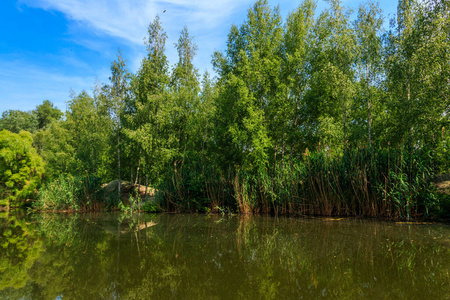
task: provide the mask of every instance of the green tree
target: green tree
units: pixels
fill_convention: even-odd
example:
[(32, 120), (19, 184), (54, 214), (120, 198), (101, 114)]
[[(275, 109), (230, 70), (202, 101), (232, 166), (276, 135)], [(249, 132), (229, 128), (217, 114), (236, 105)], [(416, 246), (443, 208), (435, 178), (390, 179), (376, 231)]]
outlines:
[(73, 142), (71, 133), (68, 129), (66, 121), (60, 121), (52, 120), (47, 126), (33, 135), (33, 144), (39, 154), (44, 160), (46, 163), (46, 174), (50, 177), (56, 177), (60, 174), (74, 173), (75, 165), (75, 154), (76, 146)]
[(75, 164), (71, 169), (71, 173), (76, 174), (81, 174), (86, 171), (92, 174), (106, 179), (112, 177), (109, 168), (109, 143), (110, 135), (113, 131), (112, 126), (112, 122), (108, 114), (107, 107), (100, 97), (91, 97), (84, 91), (73, 97), (68, 103), (68, 109), (64, 125), (70, 137), (69, 144), (74, 148), (74, 154)]
[(128, 150), (135, 159), (130, 161), (136, 171), (136, 180), (137, 180), (141, 164), (144, 164), (152, 182), (156, 182), (159, 176), (173, 155), (170, 151), (169, 145), (173, 142), (173, 137), (168, 134), (168, 126), (170, 126), (170, 116), (167, 114), (169, 94), (168, 89), (170, 80), (168, 73), (168, 62), (165, 53), (165, 44), (167, 37), (161, 23), (158, 15), (148, 28), (148, 38), (145, 42), (147, 47), (147, 55), (141, 63), (141, 67), (133, 78), (131, 83), (133, 95), (133, 99), (126, 104), (124, 122), (125, 120), (124, 130), (130, 146)]
[(213, 140), (214, 125), (213, 120), (216, 108), (215, 103), (217, 96), (217, 90), (214, 82), (210, 77), (210, 75), (206, 70), (202, 77), (201, 86), (202, 88), (200, 93), (198, 106), (192, 126), (193, 135), (191, 133), (191, 138), (194, 152), (199, 153), (203, 160), (209, 155), (211, 144)]
[(309, 121), (306, 117), (305, 106), (305, 100), (304, 98), (310, 84), (309, 79), (309, 54), (311, 50), (311, 36), (314, 23), (314, 16), (315, 4), (311, 1), (304, 1), (297, 9), (290, 13), (286, 21), (283, 45), (283, 54), (282, 81), (286, 89), (285, 94), (286, 102), (284, 107), (285, 111), (285, 115), (283, 118), (283, 129), (282, 158), (289, 147), (291, 160), (298, 153), (302, 153), (307, 146), (307, 141), (305, 137), (307, 134)]
[(49, 125), (52, 121), (53, 120), (59, 121), (63, 115), (63, 114), (58, 108), (54, 107), (53, 103), (48, 100), (44, 100), (42, 104), (38, 105), (34, 111), (36, 116), (38, 129), (40, 129), (44, 128)]
[(258, 170), (264, 170), (271, 156), (274, 162), (283, 136), (277, 129), (283, 117), (284, 110), (279, 108), (284, 106), (284, 97), (279, 97), (280, 91), (280, 75), (283, 31), (279, 9), (271, 9), (266, 0), (256, 2), (248, 12), (247, 19), (239, 28), (233, 25), (228, 36), (227, 49), (225, 54), (215, 53), (214, 63), (217, 73), (221, 76), (218, 83), (219, 91), (216, 116), (216, 127), (217, 145), (224, 159), (222, 165), (226, 167), (230, 165), (240, 165), (250, 169)]
[(305, 111), (310, 124), (309, 147), (315, 149), (320, 141), (330, 147), (339, 147), (339, 144), (345, 147), (348, 136), (349, 110), (352, 106), (354, 69), (355, 38), (349, 20), (350, 11), (345, 11), (339, 0), (330, 1), (331, 7), (320, 14), (313, 31), (314, 43), (310, 53), (310, 69), (311, 83), (310, 88), (305, 96)]
[(126, 67), (126, 63), (123, 58), (120, 49), (116, 59), (111, 65), (111, 70), (110, 85), (106, 87), (108, 88), (106, 99), (109, 99), (108, 106), (113, 125), (115, 138), (112, 139), (113, 143), (112, 148), (116, 150), (117, 154), (116, 158), (117, 160), (117, 168), (118, 190), (120, 196), (121, 168), (121, 139), (122, 123), (121, 119), (127, 99), (129, 98), (130, 86), (129, 81), (130, 75)]
[(38, 122), (35, 115), (32, 111), (26, 112), (18, 110), (9, 110), (3, 112), (0, 121), (0, 130), (6, 129), (14, 133), (18, 133), (23, 130), (33, 133), (37, 130), (38, 126)]
[(398, 6), (397, 20), (393, 22), (395, 27), (387, 34), (386, 69), (386, 86), (388, 93), (390, 119), (388, 136), (395, 144), (406, 140), (410, 148), (427, 145), (433, 148), (439, 141), (441, 128), (448, 125), (449, 85), (448, 80), (450, 73), (450, 67), (448, 63), (450, 59), (449, 46), (449, 6), (448, 1), (423, 1), (401, 0)]
[(179, 38), (175, 46), (177, 50), (179, 59), (172, 72), (171, 81), (172, 101), (169, 114), (170, 114), (171, 126), (172, 135), (176, 137), (176, 143), (173, 147), (174, 160), (173, 162), (176, 169), (179, 160), (182, 164), (185, 159), (187, 151), (192, 150), (197, 150), (196, 145), (191, 144), (193, 140), (191, 137), (200, 133), (194, 132), (194, 125), (197, 112), (198, 114), (200, 104), (199, 99), (200, 88), (198, 70), (194, 67), (193, 62), (197, 49), (197, 45), (193, 42), (193, 38), (189, 34), (187, 27), (183, 27)]
[[(356, 67), (359, 83), (358, 96), (354, 97), (364, 101), (366, 105), (355, 103), (361, 111), (366, 111), (366, 118), (357, 119), (354, 123), (359, 127), (367, 127), (367, 138), (370, 144), (372, 140), (373, 131), (372, 127), (373, 117), (373, 109), (379, 107), (379, 100), (378, 98), (382, 72), (382, 39), (380, 34), (382, 29), (383, 20), (381, 15), (381, 11), (377, 4), (370, 2), (360, 6), (357, 19), (354, 24), (357, 40), (357, 62)], [(378, 109), (375, 115), (378, 116), (383, 112)]]
[(30, 133), (25, 131), (14, 133), (3, 129), (0, 133), (0, 194), (7, 196), (9, 200), (13, 200), (13, 204), (23, 204), (22, 201), (28, 198), (33, 198), (40, 183), (44, 172), (44, 161), (37, 153), (36, 149), (32, 145), (32, 137)]

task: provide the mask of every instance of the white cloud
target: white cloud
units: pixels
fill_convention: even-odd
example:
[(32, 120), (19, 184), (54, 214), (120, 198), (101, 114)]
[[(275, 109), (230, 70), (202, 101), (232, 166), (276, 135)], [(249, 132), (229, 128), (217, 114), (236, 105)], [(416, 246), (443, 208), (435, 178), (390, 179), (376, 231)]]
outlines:
[(185, 24), (192, 30), (210, 30), (222, 25), (236, 10), (249, 7), (250, 0), (231, 0), (223, 1), (199, 0), (195, 1), (185, 0), (152, 1), (146, 0), (31, 0), (22, 0), (21, 2), (33, 7), (62, 12), (70, 19), (85, 25), (102, 33), (121, 38), (130, 42), (141, 45), (146, 34), (147, 26), (158, 13), (161, 17), (167, 32), (174, 30), (180, 31)]
[[(256, 0), (163, 0), (159, 1), (149, 0), (18, 0), (20, 4), (52, 12), (59, 12), (65, 15), (69, 22), (67, 33), (63, 38), (97, 53), (78, 52), (69, 46), (55, 53), (36, 54), (32, 53), (21, 53), (22, 57), (8, 58), (4, 56), (0, 58), (0, 112), (9, 109), (32, 109), (45, 99), (49, 99), (61, 109), (65, 110), (65, 103), (69, 98), (70, 89), (79, 92), (84, 89), (90, 92), (97, 81), (108, 82), (109, 70), (109, 62), (115, 59), (115, 52), (118, 47), (123, 49), (124, 58), (128, 60), (129, 71), (136, 72), (145, 54), (143, 38), (147, 36), (147, 26), (159, 14), (162, 24), (168, 35), (166, 47), (169, 61), (172, 66), (178, 59), (174, 44), (177, 40), (182, 29), (186, 25), (199, 48), (194, 63), (201, 73), (206, 69), (212, 74), (211, 56), (215, 50), (224, 50), (231, 23), (241, 24), (244, 20), (248, 9)], [(280, 9), (284, 17), (302, 1), (296, 0), (269, 0), (271, 6), (280, 5)], [(319, 0), (317, 13), (327, 5)], [(346, 0), (344, 5), (356, 5), (356, 0)], [(382, 8), (386, 7), (388, 0), (383, 0)]]
[[(168, 59), (171, 65), (177, 63), (178, 57), (173, 45), (177, 40), (182, 29), (186, 25), (195, 42), (199, 47), (197, 55), (194, 62), (202, 73), (206, 68), (211, 72), (211, 57), (214, 50), (221, 50), (225, 44), (226, 38), (231, 25), (236, 17), (244, 15), (254, 0), (227, 0), (223, 1), (203, 0), (167, 0), (163, 1), (143, 0), (18, 0), (22, 3), (29, 6), (46, 10), (62, 12), (71, 22), (70, 32), (74, 42), (92, 50), (99, 52), (111, 58), (111, 53), (105, 53), (102, 44), (111, 42), (104, 39), (105, 35), (116, 39), (117, 46), (109, 48), (114, 49), (125, 46), (130, 50), (123, 54), (128, 59), (131, 71), (136, 72), (145, 53), (145, 49), (143, 40), (147, 35), (147, 29), (150, 22), (154, 20), (155, 16), (159, 14), (163, 26), (168, 35), (166, 46)], [(129, 55), (142, 55), (138, 57)], [(90, 33), (86, 35), (86, 30)]]

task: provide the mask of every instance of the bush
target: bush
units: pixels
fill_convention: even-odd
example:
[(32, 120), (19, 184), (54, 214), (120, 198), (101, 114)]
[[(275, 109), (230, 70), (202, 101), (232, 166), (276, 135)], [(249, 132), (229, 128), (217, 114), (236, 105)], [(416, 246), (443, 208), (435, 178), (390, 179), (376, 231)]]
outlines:
[(102, 189), (101, 188), (101, 179), (95, 176), (86, 175), (82, 176), (73, 176), (69, 175), (65, 176), (61, 175), (57, 177), (57, 178), (43, 186), (39, 191), (38, 196), (38, 200), (34, 203), (33, 208), (37, 210), (97, 210), (106, 206)]
[(34, 199), (36, 195), (37, 188), (39, 187), (44, 170), (44, 163), (42, 158), (38, 155), (36, 150), (32, 145), (32, 138), (30, 132), (22, 131), (18, 134), (3, 130), (0, 133), (0, 196), (10, 199), (12, 204), (21, 205), (25, 203), (24, 200), (29, 198)]

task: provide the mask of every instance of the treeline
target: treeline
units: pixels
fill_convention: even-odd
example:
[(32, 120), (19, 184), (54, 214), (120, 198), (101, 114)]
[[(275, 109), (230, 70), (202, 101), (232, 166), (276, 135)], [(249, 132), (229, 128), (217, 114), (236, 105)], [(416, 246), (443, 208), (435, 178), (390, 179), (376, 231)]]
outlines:
[[(450, 3), (444, 0), (415, 1), (399, 0), (396, 18), (388, 31), (383, 28), (384, 18), (378, 4), (371, 2), (361, 5), (353, 21), (350, 13), (338, 0), (329, 1), (330, 7), (317, 16), (314, 2), (306, 0), (283, 21), (278, 7), (273, 8), (262, 0), (250, 7), (244, 23), (231, 26), (224, 52), (214, 52), (212, 61), (217, 77), (212, 79), (206, 71), (202, 76), (192, 63), (198, 48), (185, 26), (175, 46), (180, 60), (170, 68), (165, 52), (167, 36), (158, 17), (148, 26), (147, 54), (136, 74), (130, 74), (121, 53), (112, 64), (110, 82), (97, 87), (92, 96), (84, 92), (73, 96), (63, 118), (58, 114), (41, 123), (37, 113), (28, 113), (34, 121), (21, 129), (34, 131), (34, 145), (46, 163), (47, 177), (52, 178), (61, 174), (81, 175), (87, 173), (107, 181), (116, 179), (151, 185), (158, 188), (161, 205), (170, 210), (204, 211), (208, 210), (302, 214), (359, 215), (397, 217), (426, 216), (443, 209), (431, 183), (434, 174), (449, 171), (450, 39)], [(27, 113), (4, 112), (0, 126), (12, 131), (20, 129), (11, 121), (14, 116)]]

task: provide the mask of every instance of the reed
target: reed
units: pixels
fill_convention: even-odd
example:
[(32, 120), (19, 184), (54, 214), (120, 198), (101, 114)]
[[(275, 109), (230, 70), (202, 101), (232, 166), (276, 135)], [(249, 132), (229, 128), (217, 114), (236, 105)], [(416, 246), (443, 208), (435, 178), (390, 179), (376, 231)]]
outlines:
[(33, 203), (33, 209), (38, 210), (71, 210), (94, 211), (98, 211), (106, 208), (111, 204), (104, 200), (105, 198), (101, 186), (101, 178), (87, 174), (80, 176), (73, 176), (69, 175), (65, 176), (61, 175), (44, 185), (39, 191), (37, 201)]
[(212, 164), (204, 164), (199, 160), (191, 159), (184, 163), (181, 168), (170, 170), (169, 176), (159, 188), (168, 210), (185, 211), (208, 211), (220, 206), (243, 213), (257, 213), (303, 215), (346, 216), (361, 216), (406, 219), (431, 217), (439, 205), (439, 200), (436, 196), (436, 190), (432, 182), (434, 174), (432, 153), (423, 149), (408, 150), (404, 145), (394, 148), (381, 148), (373, 146), (361, 146), (336, 153), (323, 149), (313, 152), (306, 151), (300, 158), (293, 158), (287, 162), (278, 163), (258, 171), (246, 169), (241, 167), (231, 168), (224, 172)]

